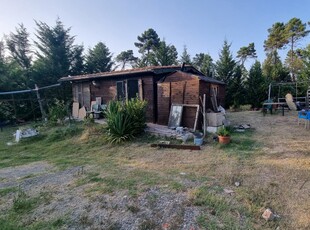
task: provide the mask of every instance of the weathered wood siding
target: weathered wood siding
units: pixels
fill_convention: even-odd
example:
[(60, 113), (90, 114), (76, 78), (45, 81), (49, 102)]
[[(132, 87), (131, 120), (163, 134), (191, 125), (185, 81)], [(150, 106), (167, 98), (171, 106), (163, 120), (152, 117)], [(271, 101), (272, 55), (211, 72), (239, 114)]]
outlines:
[[(164, 125), (168, 124), (169, 117), (171, 104), (199, 104), (199, 79), (191, 76), (191, 75), (178, 72), (166, 77), (164, 81), (158, 84), (158, 123)], [(187, 127), (193, 127), (195, 119), (196, 113), (196, 108), (184, 107), (181, 125)]]
[[(96, 80), (96, 85), (95, 87), (92, 83), (90, 86), (91, 98), (92, 102), (96, 100), (96, 97), (101, 97), (102, 99), (102, 103), (106, 105), (109, 101), (114, 100), (117, 98), (117, 93), (116, 82), (119, 81), (126, 81), (127, 79), (120, 78), (118, 79), (104, 79)], [(153, 122), (154, 120), (154, 104), (153, 81), (153, 77), (151, 76), (143, 77), (143, 78), (139, 77), (133, 78), (129, 78), (132, 80), (138, 80), (139, 82), (139, 86), (141, 89), (141, 91), (139, 87), (139, 92), (141, 98), (145, 99), (148, 103), (147, 107), (146, 116), (148, 122)]]

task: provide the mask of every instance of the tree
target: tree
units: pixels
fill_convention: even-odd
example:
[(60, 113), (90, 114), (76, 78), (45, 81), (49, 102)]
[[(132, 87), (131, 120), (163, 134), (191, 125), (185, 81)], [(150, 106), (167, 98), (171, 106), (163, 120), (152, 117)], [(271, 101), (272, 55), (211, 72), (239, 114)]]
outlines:
[(265, 82), (265, 80), (262, 73), (261, 65), (259, 61), (256, 61), (251, 67), (249, 73), (249, 77), (246, 83), (247, 98), (248, 102), (248, 103), (252, 105), (252, 107), (257, 108), (261, 107), (262, 102), (267, 98), (267, 88)]
[(288, 70), (284, 67), (280, 58), (276, 50), (272, 53), (267, 53), (267, 56), (263, 64), (263, 75), (270, 81), (275, 81), (277, 82), (282, 81), (286, 81), (290, 80), (289, 74)]
[(70, 73), (73, 75), (78, 75), (83, 73), (85, 69), (84, 60), (84, 58), (83, 53), (84, 49), (83, 45), (77, 45), (72, 48), (72, 57), (70, 69)]
[(256, 51), (254, 43), (250, 43), (248, 46), (242, 47), (241, 47), (237, 53), (237, 59), (238, 57), (241, 63), (241, 66), (244, 67), (244, 65), (245, 61), (249, 58), (257, 58)]
[(298, 60), (294, 61), (297, 56), (294, 51), (294, 47), (295, 48), (298, 41), (309, 34), (310, 30), (306, 30), (307, 24), (302, 22), (300, 19), (296, 18), (292, 18), (285, 26), (285, 32), (287, 40), (287, 43), (290, 43), (290, 50), (288, 53), (290, 60), (287, 62), (290, 69), (291, 76), (293, 81), (297, 80), (296, 79), (295, 77), (296, 71), (296, 62), (298, 62)]
[(303, 67), (300, 74), (300, 80), (309, 81), (310, 81), (310, 44), (308, 44), (304, 49), (300, 49), (298, 53), (299, 53), (301, 60), (303, 64)]
[(209, 77), (213, 77), (214, 75), (215, 69), (215, 65), (212, 58), (209, 54), (199, 53), (198, 55), (197, 53), (193, 59), (193, 65), (200, 71), (204, 74)]
[(285, 30), (285, 25), (284, 23), (276, 22), (276, 23), (272, 25), (272, 27), (268, 29), (268, 33), (269, 33), (267, 40), (264, 41), (264, 47), (266, 52), (269, 53), (273, 53), (284, 47), (287, 43), (287, 36)]
[(187, 46), (185, 45), (184, 45), (182, 54), (181, 55), (179, 62), (182, 63), (190, 64), (192, 63), (190, 55), (187, 50)]
[(137, 62), (138, 58), (133, 55), (133, 50), (126, 50), (128, 51), (123, 51), (115, 57), (116, 62), (120, 63), (122, 71), (124, 68), (125, 70), (126, 65), (129, 64), (132, 66)]
[(47, 85), (57, 83), (57, 80), (61, 77), (70, 75), (74, 72), (71, 71), (75, 68), (74, 73), (76, 73), (76, 68), (73, 66), (78, 64), (77, 59), (80, 59), (79, 54), (81, 57), (82, 51), (82, 46), (74, 46), (74, 36), (70, 35), (70, 28), (66, 29), (61, 21), (57, 18), (55, 27), (49, 27), (46, 23), (40, 22), (36, 22), (37, 27), (36, 34), (37, 41), (35, 41), (35, 44), (38, 49), (36, 53), (37, 58), (33, 66), (35, 77), (35, 81), (40, 85)]
[(174, 45), (167, 45), (165, 41), (161, 41), (159, 45), (154, 51), (154, 52), (151, 57), (151, 64), (157, 66), (164, 66), (175, 65), (177, 64), (177, 60), (178, 54), (177, 50)]
[(86, 57), (86, 72), (89, 73), (105, 72), (110, 71), (113, 64), (114, 64), (112, 60), (112, 56), (108, 48), (104, 43), (100, 42), (98, 43), (97, 43), (93, 49), (89, 49), (88, 54)]
[(149, 65), (150, 61), (150, 52), (154, 50), (159, 46), (160, 42), (158, 35), (154, 29), (150, 28), (142, 33), (141, 36), (137, 36), (138, 42), (135, 42), (134, 45), (139, 49), (139, 53), (141, 53), (146, 62), (146, 65)]
[(228, 44), (227, 40), (225, 40), (221, 51), (219, 55), (219, 59), (216, 63), (216, 68), (215, 66), (216, 72), (216, 78), (226, 83), (227, 84), (229, 84), (234, 74), (234, 71), (236, 64), (235, 60), (234, 60), (231, 52), (230, 49), (231, 44)]
[(29, 34), (23, 24), (19, 24), (19, 28), (16, 28), (16, 33), (10, 33), (6, 40), (7, 45), (11, 55), (16, 62), (24, 69), (28, 70), (31, 66), (31, 59), (32, 59), (29, 40)]
[(238, 108), (245, 102), (244, 97), (245, 99), (245, 92), (242, 80), (242, 66), (238, 65), (237, 65), (234, 71), (234, 75), (228, 87), (228, 95), (231, 95), (228, 97), (226, 97), (226, 103), (230, 105), (233, 105), (234, 108)]

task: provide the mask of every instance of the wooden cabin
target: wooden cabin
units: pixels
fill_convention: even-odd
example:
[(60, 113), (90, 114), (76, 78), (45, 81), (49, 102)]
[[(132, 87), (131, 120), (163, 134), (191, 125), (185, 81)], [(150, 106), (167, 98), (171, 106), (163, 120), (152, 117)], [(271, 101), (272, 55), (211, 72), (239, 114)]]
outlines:
[[(204, 93), (206, 96), (206, 109), (213, 109), (211, 99), (211, 95), (215, 94), (216, 96), (217, 104), (224, 107), (225, 97), (225, 84), (222, 82), (209, 77), (207, 77), (201, 74), (195, 74), (181, 71), (177, 71), (162, 78), (158, 83), (158, 92), (157, 97), (158, 105), (158, 124), (167, 125), (169, 117), (171, 105), (174, 104), (197, 105), (202, 105), (202, 101)], [(182, 116), (181, 126), (188, 127), (193, 127), (195, 120), (197, 108), (196, 106), (184, 106)], [(202, 121), (202, 117), (200, 112), (196, 128), (201, 129)]]
[[(169, 106), (172, 103), (194, 103), (199, 104), (199, 98), (204, 92), (208, 93), (209, 87), (214, 86), (221, 88), (219, 91), (222, 96), (220, 100), (222, 102), (224, 98), (222, 87), (224, 84), (211, 78), (207, 78), (199, 71), (192, 66), (188, 65), (182, 66), (154, 66), (142, 68), (82, 75), (64, 77), (59, 80), (61, 82), (70, 82), (72, 85), (73, 101), (79, 103), (80, 107), (84, 106), (89, 110), (92, 101), (96, 101), (96, 98), (100, 98), (102, 104), (107, 104), (110, 100), (121, 99), (129, 99), (137, 96), (142, 99), (148, 102), (146, 117), (148, 122), (157, 123), (167, 125), (167, 121), (169, 117)], [(165, 88), (168, 87), (169, 92)], [(191, 117), (189, 115), (188, 121)]]

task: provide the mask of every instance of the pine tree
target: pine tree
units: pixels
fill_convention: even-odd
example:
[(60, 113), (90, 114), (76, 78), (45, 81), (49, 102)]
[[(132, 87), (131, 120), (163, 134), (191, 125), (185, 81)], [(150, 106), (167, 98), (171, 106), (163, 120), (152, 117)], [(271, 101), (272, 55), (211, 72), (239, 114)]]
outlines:
[(191, 58), (190, 55), (187, 50), (187, 46), (185, 45), (184, 45), (182, 54), (181, 55), (179, 62), (181, 63), (190, 64), (188, 65), (192, 64)]
[(77, 73), (76, 68), (78, 62), (80, 66), (82, 62), (77, 59), (81, 59), (82, 51), (82, 46), (78, 46), (74, 45), (74, 36), (70, 36), (70, 28), (66, 29), (61, 21), (57, 18), (55, 27), (51, 27), (45, 23), (41, 22), (36, 22), (37, 28), (37, 34), (36, 32), (37, 41), (35, 41), (35, 44), (38, 49), (36, 53), (37, 58), (33, 65), (34, 73), (35, 80), (38, 85), (47, 85), (56, 83), (59, 78), (70, 75), (74, 73)]
[(104, 72), (111, 71), (112, 66), (114, 63), (112, 60), (112, 55), (107, 47), (104, 43), (100, 42), (98, 43), (97, 43), (93, 49), (89, 49), (88, 55), (86, 55), (86, 71), (87, 73), (91, 73)]
[(226, 98), (226, 103), (230, 105), (233, 105), (234, 108), (238, 108), (241, 106), (240, 105), (244, 104), (245, 100), (244, 101), (245, 96), (245, 92), (242, 79), (242, 67), (239, 65), (237, 65), (234, 71), (234, 75), (229, 85), (227, 90), (228, 92), (227, 94), (231, 96), (227, 97)]
[(236, 64), (235, 60), (234, 60), (231, 52), (230, 49), (231, 44), (228, 44), (227, 40), (225, 40), (221, 51), (219, 56), (219, 60), (216, 63), (216, 77), (217, 79), (222, 81), (229, 85), (231, 80), (233, 77)]
[(165, 41), (161, 41), (158, 47), (154, 51), (154, 53), (152, 53), (151, 60), (151, 64), (157, 66), (163, 66), (176, 65), (177, 63), (178, 52), (177, 51), (174, 45), (167, 45)]
[(120, 63), (122, 71), (124, 68), (125, 70), (126, 65), (128, 64), (132, 66), (137, 62), (138, 58), (133, 55), (133, 50), (126, 50), (128, 51), (123, 51), (115, 57), (116, 62)]
[(256, 61), (251, 67), (249, 73), (249, 77), (246, 83), (246, 87), (247, 97), (248, 103), (252, 105), (252, 107), (257, 108), (261, 107), (262, 103), (267, 97), (267, 87), (265, 83), (266, 83), (262, 73), (261, 65), (259, 61)]
[(151, 55), (152, 50), (153, 51), (159, 46), (160, 42), (158, 35), (154, 29), (150, 28), (142, 33), (141, 36), (137, 36), (138, 42), (135, 42), (134, 44), (138, 49), (139, 47), (139, 53), (143, 54), (142, 55), (141, 60), (144, 60), (140, 63), (145, 63), (147, 67), (150, 63)]
[(23, 24), (19, 24), (19, 28), (16, 28), (16, 33), (10, 33), (6, 40), (7, 45), (11, 55), (16, 62), (24, 69), (28, 70), (31, 66), (31, 59), (32, 59), (29, 40), (29, 34)]

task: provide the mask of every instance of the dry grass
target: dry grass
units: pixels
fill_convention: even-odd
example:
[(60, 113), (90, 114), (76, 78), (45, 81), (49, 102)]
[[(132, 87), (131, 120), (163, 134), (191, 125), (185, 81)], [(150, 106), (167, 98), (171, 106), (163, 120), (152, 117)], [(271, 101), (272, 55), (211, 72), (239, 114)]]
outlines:
[[(227, 146), (222, 146), (212, 141), (212, 134), (208, 138), (207, 143), (201, 151), (195, 151), (151, 148), (149, 144), (158, 140), (150, 138), (143, 138), (131, 143), (115, 146), (104, 143), (99, 127), (87, 129), (78, 136), (57, 141), (57, 146), (48, 141), (48, 146), (31, 142), (29, 147), (19, 146), (15, 151), (23, 153), (26, 160), (19, 162), (17, 158), (10, 163), (10, 157), (4, 157), (0, 162), (5, 167), (33, 161), (44, 160), (62, 167), (68, 167), (74, 165), (87, 165), (85, 174), (72, 185), (83, 189), (87, 197), (94, 198), (102, 193), (110, 194), (119, 191), (128, 191), (135, 199), (143, 194), (146, 190), (155, 186), (163, 189), (167, 189), (177, 194), (187, 194), (191, 205), (198, 205), (204, 214), (197, 219), (201, 226), (210, 229), (226, 229), (227, 225), (232, 229), (274, 229), (278, 226), (282, 229), (310, 229), (310, 147), (309, 142), (310, 130), (305, 130), (303, 125), (297, 126), (297, 113), (290, 111), (283, 116), (279, 114), (263, 116), (261, 112), (239, 112), (227, 114), (233, 124), (251, 124), (253, 131), (233, 135), (231, 144)], [(278, 221), (267, 222), (260, 217), (265, 208), (270, 208), (277, 212), (281, 217)], [(234, 193), (231, 197), (223, 192), (224, 188), (234, 189)], [(39, 154), (35, 155), (26, 151), (33, 146)], [(240, 187), (233, 185), (237, 181), (242, 183)], [(144, 208), (139, 207), (135, 204), (140, 211)]]

